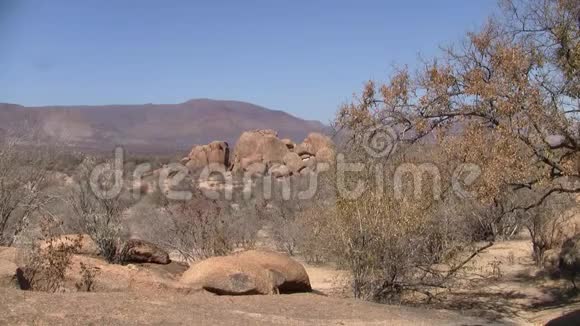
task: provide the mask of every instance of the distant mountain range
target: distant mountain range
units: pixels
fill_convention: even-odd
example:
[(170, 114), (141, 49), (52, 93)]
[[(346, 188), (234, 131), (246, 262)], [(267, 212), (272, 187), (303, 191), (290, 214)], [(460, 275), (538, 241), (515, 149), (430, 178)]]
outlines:
[(280, 137), (286, 137), (301, 142), (309, 132), (324, 132), (327, 127), (320, 122), (304, 120), (281, 111), (272, 110), (245, 102), (204, 99), (195, 99), (179, 104), (109, 105), (103, 106), (61, 106), (27, 107), (15, 104), (0, 104), (0, 137), (20, 133), (35, 137), (27, 137), (34, 142), (55, 142), (73, 147), (100, 150), (110, 150), (116, 145), (124, 145), (128, 150), (139, 151), (168, 152), (187, 149), (196, 144), (204, 144), (214, 140), (224, 140), (233, 145), (243, 131), (255, 129), (273, 129), (278, 131)]

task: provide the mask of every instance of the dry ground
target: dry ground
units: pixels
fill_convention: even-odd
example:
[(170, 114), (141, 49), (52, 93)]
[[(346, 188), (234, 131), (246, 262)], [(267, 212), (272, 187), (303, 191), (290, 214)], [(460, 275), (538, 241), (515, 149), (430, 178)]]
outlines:
[[(528, 239), (500, 242), (487, 250), (471, 265), (472, 271), (487, 276), (467, 287), (441, 294), (439, 300), (427, 306), (410, 307), (375, 304), (353, 300), (343, 286), (349, 274), (328, 265), (316, 266), (305, 264), (315, 290), (313, 294), (232, 297), (212, 295), (201, 291), (189, 293), (185, 290), (171, 290), (149, 287), (144, 283), (137, 290), (127, 291), (121, 281), (111, 282), (120, 284), (118, 289), (109, 287), (110, 292), (49, 294), (0, 288), (0, 325), (9, 324), (163, 324), (242, 325), (480, 325), (495, 324), (542, 325), (548, 321), (575, 310), (580, 310), (580, 297), (569, 291), (569, 282), (547, 278), (536, 268), (531, 259), (531, 247)], [(187, 268), (175, 263), (167, 266), (155, 265), (134, 266), (135, 272), (132, 276), (165, 275), (170, 280), (178, 277)]]
[(519, 240), (499, 242), (487, 250), (473, 262), (472, 268), (492, 276), (474, 283), (473, 287), (462, 289), (446, 297), (445, 303), (436, 306), (441, 308), (479, 311), (478, 315), (484, 316), (491, 319), (505, 317), (525, 320), (533, 324), (542, 325), (552, 319), (573, 311), (580, 309), (580, 296), (573, 290), (569, 281), (562, 279), (555, 279), (540, 269), (536, 267), (532, 259), (532, 253), (531, 242), (526, 237)]
[(9, 289), (0, 289), (0, 324), (70, 325), (85, 324), (98, 324), (105, 325), (130, 324), (134, 325), (153, 324), (174, 325), (178, 324), (199, 325), (411, 325), (477, 325), (488, 324), (486, 320), (467, 316), (455, 312), (373, 304), (347, 299), (332, 298), (314, 294), (305, 294), (270, 296), (221, 297), (203, 293), (184, 294), (102, 293), (69, 293), (57, 294), (35, 293)]
[[(571, 282), (561, 279), (554, 279), (536, 267), (531, 257), (531, 244), (528, 238), (523, 237), (519, 240), (499, 242), (485, 251), (473, 261), (469, 270), (484, 277), (468, 286), (440, 294), (437, 300), (429, 305), (434, 308), (459, 311), (482, 318), (489, 322), (511, 320), (520, 324), (543, 325), (553, 319), (574, 311), (580, 311), (580, 295), (571, 289)], [(341, 287), (349, 275), (343, 271), (339, 271), (329, 266), (313, 266), (305, 264), (315, 288), (334, 297), (349, 297), (349, 293)], [(416, 299), (426, 299), (422, 295)]]

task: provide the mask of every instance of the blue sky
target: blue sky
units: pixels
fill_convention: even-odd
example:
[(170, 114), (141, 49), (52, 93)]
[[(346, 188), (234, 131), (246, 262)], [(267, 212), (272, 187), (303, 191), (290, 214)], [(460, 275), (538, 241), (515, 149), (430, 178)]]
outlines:
[(28, 105), (176, 103), (196, 98), (235, 99), (283, 110), (301, 117), (329, 122), (339, 106), (360, 90), (364, 81), (370, 79), (385, 79), (392, 66), (406, 64), (413, 68), (419, 55), (428, 57), (438, 53), (438, 46), (459, 40), (465, 31), (477, 29), (496, 8), (496, 0), (408, 0), (404, 1), (276, 0), (186, 1), (108, 0), (0, 0), (0, 101)]

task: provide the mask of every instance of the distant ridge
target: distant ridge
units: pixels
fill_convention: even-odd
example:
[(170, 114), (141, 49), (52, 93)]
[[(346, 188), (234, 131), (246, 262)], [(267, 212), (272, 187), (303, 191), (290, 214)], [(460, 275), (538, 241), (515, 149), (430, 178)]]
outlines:
[(327, 127), (320, 122), (300, 119), (283, 111), (271, 110), (254, 104), (238, 101), (203, 99), (193, 99), (183, 103), (177, 104), (104, 105), (100, 106), (87, 105), (27, 107), (15, 104), (0, 103), (0, 136), (21, 133), (35, 135), (35, 142), (55, 142), (69, 146), (99, 150), (110, 150), (116, 145), (123, 145), (129, 150), (140, 151), (164, 152), (187, 149), (196, 144), (204, 144), (214, 140), (225, 140), (233, 145), (243, 131), (254, 129), (273, 129), (279, 132), (280, 137), (301, 141), (310, 131), (323, 132)]

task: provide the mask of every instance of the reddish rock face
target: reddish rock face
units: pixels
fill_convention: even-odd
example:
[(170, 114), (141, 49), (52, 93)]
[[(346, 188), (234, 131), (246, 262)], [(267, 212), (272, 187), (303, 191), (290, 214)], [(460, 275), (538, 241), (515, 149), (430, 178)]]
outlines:
[(191, 170), (194, 171), (200, 169), (202, 169), (210, 164), (218, 164), (225, 167), (227, 169), (230, 164), (230, 151), (228, 143), (223, 141), (214, 141), (206, 145), (197, 145), (193, 147), (188, 156), (181, 161)]
[(291, 139), (279, 139), (276, 131), (269, 129), (247, 131), (242, 133), (237, 142), (231, 160), (229, 145), (224, 141), (215, 141), (205, 145), (194, 146), (188, 156), (181, 161), (194, 173), (211, 164), (218, 164), (234, 172), (249, 174), (253, 176), (268, 174), (281, 178), (293, 175), (299, 175), (305, 167), (314, 172), (317, 168), (316, 162), (333, 163), (335, 158), (334, 144), (330, 138), (320, 133), (310, 133), (302, 143), (296, 145)]
[(271, 130), (257, 130), (244, 132), (240, 137), (235, 147), (233, 163), (235, 169), (244, 170), (247, 165), (258, 162), (258, 159), (261, 159), (261, 163), (268, 165), (275, 163), (282, 163), (284, 155), (286, 155), (289, 151), (289, 150), (285, 143), (278, 139), (276, 132)]

